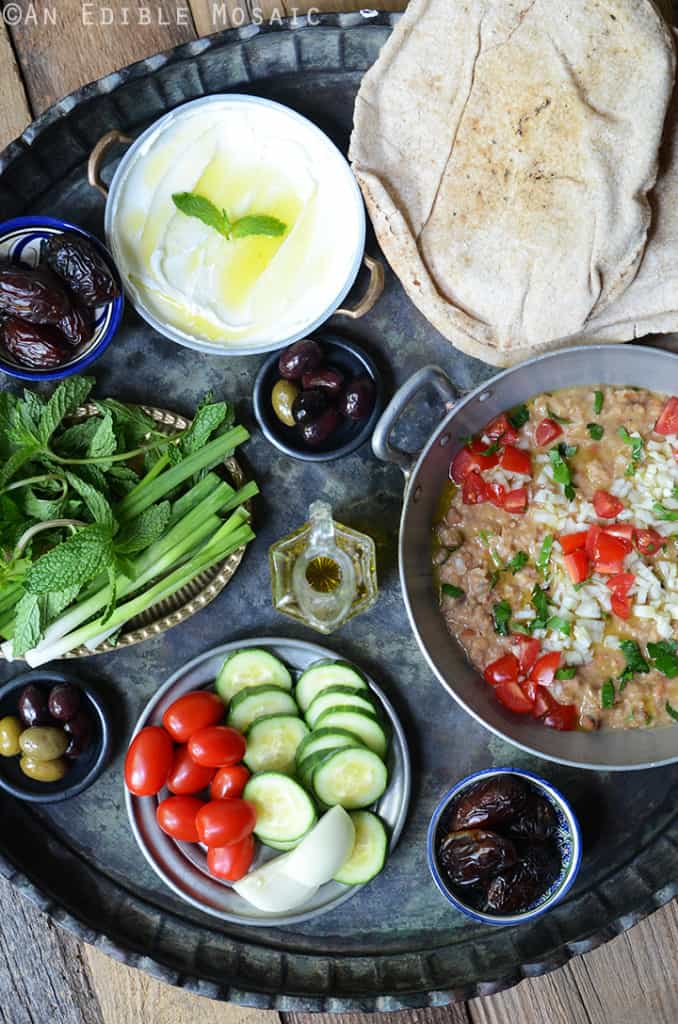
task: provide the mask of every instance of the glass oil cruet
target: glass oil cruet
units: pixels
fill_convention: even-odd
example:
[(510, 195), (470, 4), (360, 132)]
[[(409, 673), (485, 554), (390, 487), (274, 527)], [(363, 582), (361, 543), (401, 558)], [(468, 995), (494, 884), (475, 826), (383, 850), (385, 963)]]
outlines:
[(324, 634), (330, 634), (349, 619), (373, 605), (378, 595), (374, 541), (368, 536), (334, 521), (331, 506), (321, 500), (310, 505), (308, 522), (272, 546), (269, 553), (274, 608)]

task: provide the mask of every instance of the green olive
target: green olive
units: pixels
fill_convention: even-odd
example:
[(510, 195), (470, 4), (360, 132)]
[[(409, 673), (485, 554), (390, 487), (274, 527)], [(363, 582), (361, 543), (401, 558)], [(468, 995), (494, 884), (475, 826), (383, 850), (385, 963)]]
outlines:
[(21, 734), (19, 741), (21, 751), (26, 757), (41, 761), (50, 761), (61, 757), (67, 748), (69, 739), (63, 729), (50, 726), (37, 726), (24, 730)]
[(67, 762), (62, 758), (58, 758), (46, 761), (42, 761), (36, 758), (29, 756), (23, 756), (20, 761), (20, 767), (22, 772), (28, 777), (36, 781), (45, 782), (53, 782), (60, 781), (65, 775), (67, 771)]
[(280, 379), (276, 383), (272, 391), (271, 400), (273, 409), (278, 419), (284, 424), (291, 427), (295, 426), (295, 420), (292, 413), (292, 406), (296, 397), (299, 393), (299, 389), (296, 384), (288, 380)]
[(6, 716), (0, 720), (0, 756), (7, 757), (11, 757), (20, 753), (20, 747), (19, 738), (23, 728), (18, 717), (12, 716)]

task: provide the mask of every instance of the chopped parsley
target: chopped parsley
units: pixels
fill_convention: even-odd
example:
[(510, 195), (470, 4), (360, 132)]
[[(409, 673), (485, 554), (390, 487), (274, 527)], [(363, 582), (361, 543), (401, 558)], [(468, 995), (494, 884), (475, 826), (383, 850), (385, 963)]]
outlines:
[(643, 655), (637, 642), (630, 640), (624, 640), (620, 642), (620, 648), (626, 659), (626, 667), (619, 678), (621, 683), (620, 692), (625, 686), (628, 681), (636, 674), (646, 674), (650, 671), (650, 667)]
[(574, 499), (575, 491), (570, 468), (566, 461), (567, 455), (576, 453), (576, 447), (573, 452), (570, 446), (560, 445), (549, 450), (549, 458), (553, 471), (553, 475), (555, 482), (563, 484), (565, 496), (571, 501)]
[(614, 683), (612, 679), (608, 679), (603, 684), (601, 690), (601, 707), (605, 709), (612, 708), (615, 702), (616, 694)]
[(604, 403), (604, 395), (602, 391), (598, 390), (594, 392), (594, 411), (596, 415), (600, 415), (602, 411)]
[(678, 646), (675, 641), (670, 640), (666, 640), (655, 643), (648, 643), (647, 648), (649, 657), (653, 662), (653, 667), (664, 675), (669, 678), (675, 678), (678, 674)]
[(551, 407), (547, 406), (547, 413), (550, 419), (561, 425), (568, 425), (572, 423), (571, 419), (561, 416), (554, 412)]
[(638, 465), (643, 458), (644, 440), (638, 435), (631, 435), (625, 427), (621, 426), (618, 431), (619, 435), (625, 443), (631, 447), (631, 463), (628, 464), (625, 474), (627, 477), (635, 474)]
[(604, 434), (604, 428), (600, 424), (594, 423), (587, 423), (587, 429), (589, 434), (592, 440), (597, 441), (601, 440)]
[(443, 583), (441, 587), (442, 594), (448, 597), (457, 599), (465, 596), (465, 591), (459, 587), (453, 584)]
[(548, 599), (544, 590), (536, 584), (532, 590), (531, 601), (537, 616), (530, 624), (530, 631), (532, 632), (537, 629), (546, 628), (549, 617)]
[(530, 417), (529, 410), (525, 404), (521, 404), (513, 409), (508, 415), (507, 417), (512, 427), (516, 430), (518, 430), (528, 422)]
[(576, 667), (562, 667), (557, 670), (555, 676), (555, 680), (569, 680), (573, 679), (577, 671)]
[(508, 601), (504, 600), (493, 605), (493, 616), (495, 632), (503, 636), (509, 636), (509, 624), (512, 614), (512, 610)]
[(556, 630), (568, 636), (571, 634), (571, 623), (559, 616), (555, 615), (549, 618), (545, 627), (550, 630)]
[(497, 453), (500, 449), (500, 445), (498, 441), (494, 441), (485, 449), (478, 454), (484, 457), (488, 457)]
[(514, 557), (506, 564), (506, 569), (511, 571), (514, 576), (528, 563), (528, 555), (523, 551), (518, 551)]
[(678, 721), (678, 710), (672, 707), (670, 703), (667, 700), (665, 706), (667, 712), (674, 720)]
[(674, 522), (678, 522), (678, 510), (669, 509), (659, 502), (655, 502), (653, 505), (653, 511), (657, 518), (661, 521)]
[(554, 539), (553, 535), (547, 534), (543, 540), (537, 562), (537, 567), (543, 574), (547, 573), (549, 563), (551, 557)]

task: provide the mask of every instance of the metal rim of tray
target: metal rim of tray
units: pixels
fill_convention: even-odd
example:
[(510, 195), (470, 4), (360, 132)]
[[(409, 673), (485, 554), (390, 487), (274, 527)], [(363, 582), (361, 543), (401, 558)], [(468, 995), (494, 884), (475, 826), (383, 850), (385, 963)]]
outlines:
[[(159, 955), (149, 956), (130, 941), (128, 945), (121, 944), (106, 931), (75, 915), (0, 853), (0, 874), (22, 892), (41, 910), (80, 939), (94, 945), (115, 959), (138, 968), (163, 981), (199, 995), (245, 1006), (284, 1011), (327, 1012), (374, 1012), (438, 1006), (498, 992), (527, 978), (545, 974), (566, 964), (572, 957), (589, 951), (628, 929), (678, 895), (678, 880), (662, 886), (649, 870), (637, 879), (642, 889), (631, 912), (613, 914), (611, 921), (562, 944), (543, 958), (518, 964), (511, 970), (456, 988), (446, 988), (439, 978), (413, 986), (391, 986), (382, 994), (355, 994), (337, 996), (270, 993), (226, 983), (219, 985), (177, 967), (169, 957), (164, 963)], [(109, 94), (132, 79), (148, 77), (167, 65), (185, 63), (204, 53), (227, 45), (240, 48), (246, 53), (249, 41), (268, 35), (301, 31), (310, 24), (345, 30), (368, 24), (385, 28), (394, 26), (400, 15), (368, 11), (354, 14), (316, 14), (311, 22), (304, 16), (270, 26), (254, 25), (228, 30), (191, 42), (138, 62), (83, 87), (58, 102), (37, 118), (0, 156), (0, 174), (9, 169), (14, 161), (26, 155), (35, 140), (78, 106), (98, 96)], [(678, 825), (676, 821), (672, 834), (665, 837), (672, 851), (678, 844)], [(342, 47), (336, 71), (347, 71)], [(432, 976), (423, 963), (421, 975)]]

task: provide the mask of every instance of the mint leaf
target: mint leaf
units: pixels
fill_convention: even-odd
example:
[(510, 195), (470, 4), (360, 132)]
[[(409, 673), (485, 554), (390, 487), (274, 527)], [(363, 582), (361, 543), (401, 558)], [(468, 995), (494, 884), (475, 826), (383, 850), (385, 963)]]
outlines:
[(231, 225), (225, 210), (220, 210), (207, 198), (191, 192), (181, 192), (172, 194), (172, 199), (177, 209), (186, 216), (193, 217), (222, 234), (225, 238), (229, 238)]
[(72, 472), (66, 471), (66, 477), (69, 484), (83, 500), (94, 521), (106, 527), (112, 533), (115, 526), (115, 522), (112, 510), (108, 501), (101, 492)]
[(122, 554), (132, 554), (142, 551), (153, 543), (163, 534), (167, 527), (170, 518), (171, 506), (167, 500), (151, 506), (143, 512), (125, 528), (124, 532), (116, 539), (116, 552)]
[(74, 424), (60, 432), (53, 440), (52, 445), (54, 451), (60, 454), (76, 456), (87, 452), (93, 437), (99, 426), (99, 419), (95, 417), (89, 417), (83, 421)]
[(275, 217), (263, 215), (249, 215), (235, 221), (232, 226), (231, 237), (236, 238), (241, 238), (254, 235), (276, 237), (283, 235), (287, 228), (286, 224)]
[(105, 414), (99, 419), (93, 418), (97, 426), (88, 444), (87, 451), (88, 456), (92, 458), (101, 458), (115, 453), (117, 449), (117, 440), (113, 428), (113, 419), (110, 411), (106, 410)]
[(28, 445), (12, 453), (7, 460), (0, 464), (0, 488), (4, 487), (16, 474), (23, 465), (32, 459), (39, 453), (40, 449), (38, 445)]
[(43, 414), (44, 407), (42, 399), (34, 392), (25, 389), (23, 399), (19, 401), (18, 409), (19, 417), (22, 425), (28, 436), (36, 442), (40, 443), (40, 424)]
[(79, 530), (66, 540), (54, 547), (36, 561), (27, 571), (24, 582), (26, 590), (32, 594), (45, 594), (58, 591), (86, 583), (107, 569), (113, 560), (113, 548), (110, 528), (95, 523)]
[(36, 594), (28, 593), (21, 598), (16, 607), (16, 618), (13, 639), (13, 656), (20, 657), (37, 645), (41, 638), (41, 614), (40, 599)]
[(51, 396), (42, 410), (38, 427), (38, 438), (42, 444), (46, 445), (65, 417), (74, 413), (77, 408), (84, 404), (94, 384), (94, 378), (75, 376), (61, 382)]
[(74, 586), (61, 591), (52, 592), (46, 595), (43, 599), (43, 605), (45, 625), (52, 622), (66, 608), (77, 598), (81, 588), (79, 584), (74, 585)]
[(97, 403), (103, 413), (106, 409), (111, 413), (117, 433), (124, 439), (124, 446), (118, 450), (124, 450), (134, 448), (153, 435), (164, 436), (153, 419), (144, 413), (142, 409), (134, 406), (128, 406), (113, 399), (106, 399), (101, 402)]
[(212, 403), (210, 395), (206, 395), (199, 405), (191, 425), (185, 435), (181, 438), (180, 445), (181, 452), (185, 455), (193, 454), (206, 444), (211, 434), (221, 426), (227, 416), (228, 406), (225, 402)]
[(117, 574), (114, 566), (109, 566), (107, 571), (110, 589), (109, 599), (101, 617), (101, 621), (102, 625), (106, 623), (115, 609), (117, 598)]
[(64, 494), (56, 498), (44, 498), (38, 497), (32, 487), (22, 488), (22, 506), (25, 513), (29, 518), (42, 522), (61, 517), (64, 506)]

